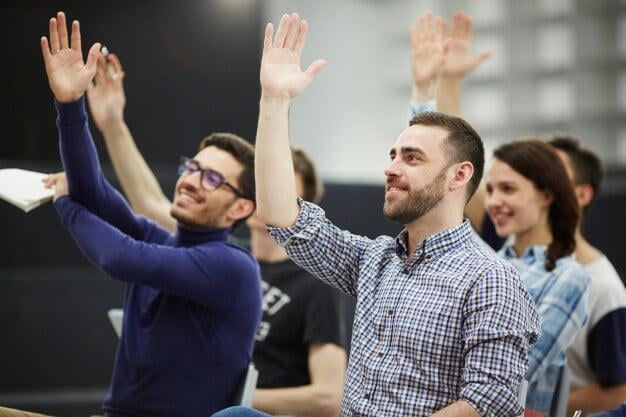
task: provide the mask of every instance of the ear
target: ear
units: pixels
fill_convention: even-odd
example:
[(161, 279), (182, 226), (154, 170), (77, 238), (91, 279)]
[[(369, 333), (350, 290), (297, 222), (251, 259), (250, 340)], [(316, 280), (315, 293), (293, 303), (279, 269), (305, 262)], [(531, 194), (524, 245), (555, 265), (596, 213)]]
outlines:
[(548, 207), (554, 200), (554, 195), (549, 191), (539, 191), (540, 201), (540, 205), (543, 207)]
[(243, 198), (238, 198), (230, 207), (227, 213), (227, 217), (229, 221), (235, 222), (238, 220), (245, 218), (249, 216), (254, 212), (255, 208), (255, 203), (251, 200)]
[(466, 161), (459, 163), (452, 166), (453, 171), (452, 173), (453, 175), (450, 184), (450, 190), (452, 191), (466, 186), (474, 175), (474, 168), (472, 163), (468, 161)]
[(586, 207), (590, 204), (594, 197), (594, 191), (592, 186), (588, 184), (584, 184), (575, 186), (575, 191), (578, 203), (581, 209)]

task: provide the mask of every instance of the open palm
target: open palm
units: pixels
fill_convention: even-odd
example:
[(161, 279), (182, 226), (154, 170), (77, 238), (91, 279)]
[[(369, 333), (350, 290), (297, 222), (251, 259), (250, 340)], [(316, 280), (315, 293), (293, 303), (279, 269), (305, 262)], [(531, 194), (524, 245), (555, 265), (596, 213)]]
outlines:
[(268, 24), (265, 33), (263, 53), (261, 64), (260, 79), (264, 97), (275, 97), (294, 98), (310, 84), (314, 77), (326, 63), (323, 59), (315, 61), (303, 72), (300, 67), (300, 61), (308, 30), (307, 21), (300, 21), (296, 14), (282, 16), (276, 36), (273, 35), (273, 24)]
[(49, 23), (50, 41), (45, 37), (41, 37), (41, 47), (50, 87), (58, 102), (69, 102), (74, 101), (81, 97), (87, 89), (95, 74), (97, 57), (99, 54), (100, 44), (96, 43), (91, 47), (86, 64), (84, 63), (81, 48), (81, 41), (79, 21), (72, 22), (71, 43), (70, 48), (64, 12), (59, 12), (56, 18), (51, 18)]
[(470, 16), (461, 12), (456, 12), (453, 17), (450, 40), (449, 40), (442, 72), (444, 76), (455, 77), (464, 77), (470, 73), (491, 56), (490, 52), (483, 52), (477, 55), (472, 55), (471, 50), (471, 42), (473, 35), (473, 24)]
[(411, 27), (411, 65), (414, 82), (419, 85), (434, 81), (440, 73), (444, 62), (445, 45), (444, 38), (444, 21), (439, 17), (434, 17), (431, 12), (419, 18), (417, 26)]

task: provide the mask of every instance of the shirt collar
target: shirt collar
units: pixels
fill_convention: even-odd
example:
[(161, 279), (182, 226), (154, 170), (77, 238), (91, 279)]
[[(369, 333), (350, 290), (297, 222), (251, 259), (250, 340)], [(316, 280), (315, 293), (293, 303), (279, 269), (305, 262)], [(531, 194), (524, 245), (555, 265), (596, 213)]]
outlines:
[[(469, 221), (466, 219), (458, 226), (444, 230), (427, 237), (416, 249), (414, 255), (414, 259), (426, 260), (437, 258), (445, 253), (458, 247), (463, 244), (468, 240), (472, 238), (472, 229)], [(396, 237), (396, 251), (399, 257), (405, 257), (408, 251), (407, 238), (408, 240), (408, 232), (406, 228)]]
[(513, 247), (513, 242), (505, 244), (503, 248), (503, 254), (506, 259), (513, 259), (518, 258), (524, 262), (530, 264), (541, 261), (545, 261), (545, 258), (547, 247), (546, 245), (535, 245), (527, 247), (524, 252), (521, 256), (517, 256), (517, 255)]

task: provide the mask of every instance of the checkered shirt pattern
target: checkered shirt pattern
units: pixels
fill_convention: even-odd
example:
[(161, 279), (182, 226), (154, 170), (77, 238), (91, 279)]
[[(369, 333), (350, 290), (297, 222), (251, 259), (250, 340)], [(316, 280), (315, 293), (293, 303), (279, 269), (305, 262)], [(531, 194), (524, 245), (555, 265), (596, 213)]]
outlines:
[(529, 352), (529, 365), (526, 378), (529, 382), (526, 406), (546, 414), (550, 411), (558, 380), (560, 368), (565, 364), (565, 351), (573, 342), (587, 320), (589, 278), (587, 272), (577, 263), (572, 255), (558, 259), (552, 272), (545, 269), (546, 254), (547, 246), (540, 245), (527, 248), (521, 256), (517, 257), (512, 245), (508, 244), (499, 251), (501, 256), (509, 261), (518, 270), (525, 285), (536, 304), (541, 323), (542, 335), (538, 342), (533, 345)]
[(327, 283), (357, 298), (350, 357), (341, 416), (427, 416), (459, 400), (465, 400), (483, 416), (519, 416), (522, 411), (517, 399), (517, 389), (526, 370), (528, 346), (538, 338), (539, 324), (533, 301), (524, 288), (517, 272), (509, 264), (477, 244), (468, 221), (427, 238), (416, 250), (412, 257), (407, 257), (406, 229), (395, 239), (385, 236), (373, 240), (341, 230), (329, 221), (320, 207), (300, 200), (301, 208), (296, 224), (287, 228), (267, 228), (275, 241), (283, 246), (294, 261)]

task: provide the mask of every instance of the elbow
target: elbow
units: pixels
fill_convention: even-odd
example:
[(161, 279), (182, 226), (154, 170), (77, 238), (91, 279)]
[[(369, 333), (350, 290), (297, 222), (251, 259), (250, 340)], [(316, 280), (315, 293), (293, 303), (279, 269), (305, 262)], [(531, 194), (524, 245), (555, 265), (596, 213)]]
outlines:
[(311, 404), (312, 410), (312, 415), (323, 417), (339, 417), (341, 410), (342, 390), (341, 388), (327, 387), (329, 388), (318, 389), (313, 395)]

